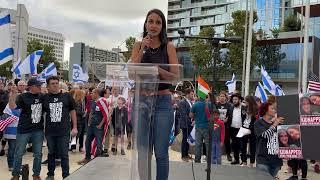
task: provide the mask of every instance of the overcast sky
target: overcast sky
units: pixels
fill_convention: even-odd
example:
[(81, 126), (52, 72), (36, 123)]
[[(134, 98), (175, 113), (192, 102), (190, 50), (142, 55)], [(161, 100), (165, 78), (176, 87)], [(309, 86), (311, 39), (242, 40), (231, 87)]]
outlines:
[[(145, 16), (150, 9), (157, 8), (167, 14), (167, 0), (0, 0), (0, 7), (16, 9), (17, 2), (25, 5), (29, 14), (29, 25), (39, 28), (61, 33), (63, 34), (66, 40), (65, 47), (65, 60), (68, 60), (69, 56), (69, 49), (73, 42), (83, 42), (91, 46), (109, 50), (120, 45), (127, 37), (132, 36), (139, 37), (142, 32)], [(125, 45), (123, 44), (121, 49), (125, 49)]]

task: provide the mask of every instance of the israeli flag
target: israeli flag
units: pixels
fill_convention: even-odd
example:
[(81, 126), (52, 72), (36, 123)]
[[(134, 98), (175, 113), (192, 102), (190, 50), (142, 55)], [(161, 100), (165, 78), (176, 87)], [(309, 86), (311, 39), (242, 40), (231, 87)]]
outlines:
[(174, 137), (175, 131), (175, 123), (176, 111), (174, 111), (174, 121), (170, 132), (169, 141), (169, 143), (170, 147), (173, 143), (175, 139), (175, 135)]
[(225, 84), (228, 88), (228, 93), (233, 93), (236, 89), (236, 84), (235, 73), (234, 75), (233, 73), (232, 78), (231, 80), (226, 82)]
[(87, 73), (84, 71), (83, 71), (81, 66), (77, 64), (73, 64), (73, 82), (80, 82), (84, 83), (88, 82), (89, 77)]
[(282, 89), (279, 85), (276, 85), (275, 96), (281, 96), (285, 95)]
[(22, 62), (20, 59), (15, 63), (14, 64), (11, 70), (14, 74), (16, 77), (14, 78), (21, 79), (22, 78), (21, 73), (19, 69), (19, 65), (20, 66)]
[(195, 144), (195, 126), (193, 126), (193, 128), (187, 139), (187, 142), (190, 144), (188, 145), (194, 146)]
[(0, 65), (4, 64), (9, 61), (13, 59), (14, 50), (13, 49), (11, 33), (10, 28), (10, 14), (7, 12), (2, 12), (4, 13), (0, 13)]
[(57, 76), (57, 71), (56, 67), (54, 63), (50, 63), (39, 75), (38, 77), (39, 79), (44, 80), (51, 76)]
[(261, 74), (262, 82), (264, 86), (265, 89), (269, 91), (272, 95), (275, 95), (276, 88), (276, 84), (273, 82), (271, 78), (266, 71), (262, 65), (261, 67)]
[(18, 66), (18, 68), (20, 72), (20, 74), (29, 74), (33, 75), (37, 74), (37, 65), (43, 53), (43, 50), (38, 50), (32, 53), (23, 61), (22, 62), (20, 66)]
[(267, 101), (267, 95), (261, 83), (259, 82), (258, 81), (258, 86), (256, 87), (255, 96), (261, 99), (262, 104), (263, 103)]

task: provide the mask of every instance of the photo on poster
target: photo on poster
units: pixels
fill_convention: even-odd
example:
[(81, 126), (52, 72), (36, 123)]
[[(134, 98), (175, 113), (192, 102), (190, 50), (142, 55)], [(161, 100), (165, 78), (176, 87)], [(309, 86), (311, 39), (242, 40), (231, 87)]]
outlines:
[(320, 95), (319, 93), (315, 93), (309, 94), (310, 93), (306, 94), (300, 95), (299, 103), (300, 115), (300, 125), (320, 125)]
[(277, 129), (278, 136), (279, 152), (279, 157), (282, 158), (302, 158), (301, 136), (300, 126), (298, 125), (279, 125)]

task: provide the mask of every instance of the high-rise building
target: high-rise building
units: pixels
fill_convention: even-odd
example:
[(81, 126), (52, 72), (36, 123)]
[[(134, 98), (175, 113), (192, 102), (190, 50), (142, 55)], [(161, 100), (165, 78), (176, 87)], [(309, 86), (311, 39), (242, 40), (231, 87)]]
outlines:
[(256, 0), (256, 9), (258, 18), (258, 22), (256, 24), (256, 29), (261, 29), (265, 31), (267, 33), (271, 30), (269, 29), (278, 28), (281, 26), (282, 12), (281, 0)]
[(60, 62), (61, 64), (64, 59), (64, 46), (65, 40), (64, 36), (60, 33), (58, 33), (50, 31), (32, 27), (29, 27), (28, 36), (28, 40), (36, 40), (41, 41), (39, 42), (43, 44), (52, 45), (54, 48), (54, 50), (53, 50), (55, 58)]
[(168, 0), (168, 21), (167, 26), (168, 38), (176, 44), (181, 43), (182, 39), (179, 39), (179, 35), (178, 30), (183, 29), (187, 35), (198, 35), (200, 31), (203, 27), (209, 26), (213, 26), (215, 30), (217, 36), (224, 36), (225, 28), (228, 23), (232, 22), (231, 16), (233, 12), (242, 8), (241, 0)]
[(93, 73), (89, 71), (87, 64), (88, 61), (97, 62), (118, 62), (119, 59), (118, 56), (119, 53), (117, 52), (106, 50), (100, 49), (93, 47), (88, 46), (81, 42), (80, 42), (72, 44), (74, 46), (70, 48), (70, 52), (69, 69), (70, 69), (69, 74), (69, 80), (72, 81), (72, 74), (73, 64), (78, 64), (87, 72), (89, 72), (89, 76)]

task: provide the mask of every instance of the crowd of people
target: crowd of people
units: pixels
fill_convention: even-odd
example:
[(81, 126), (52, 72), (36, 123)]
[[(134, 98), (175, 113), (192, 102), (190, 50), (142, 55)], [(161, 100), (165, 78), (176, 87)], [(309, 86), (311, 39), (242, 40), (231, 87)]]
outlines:
[[(0, 104), (1, 120), (3, 120), (9, 115), (13, 115), (19, 118), (7, 126), (1, 134), (2, 143), (1, 150), (1, 156), (5, 155), (5, 150), (6, 144), (8, 144), (7, 157), (8, 170), (12, 172), (12, 179), (19, 179), (22, 162), (22, 158), (26, 151), (33, 152), (34, 156), (33, 167), (33, 175), (34, 179), (40, 179), (41, 164), (48, 164), (48, 168), (47, 179), (54, 179), (56, 163), (61, 163), (62, 173), (63, 179), (69, 175), (69, 151), (76, 151), (77, 146), (80, 152), (85, 153), (85, 158), (77, 163), (81, 164), (85, 164), (91, 160), (92, 156), (97, 157), (97, 156), (108, 157), (110, 149), (114, 155), (117, 155), (118, 141), (119, 137), (121, 140), (121, 155), (125, 155), (124, 140), (124, 135), (127, 134), (127, 149), (130, 150), (132, 146), (131, 141), (132, 123), (130, 122), (132, 109), (132, 91), (126, 99), (119, 94), (119, 87), (98, 89), (93, 86), (78, 84), (72, 85), (61, 82), (57, 76), (52, 76), (44, 83), (35, 78), (31, 78), (26, 82), (22, 80), (13, 82), (14, 81), (7, 81), (6, 85), (2, 79), (0, 81), (0, 91), (1, 99)], [(97, 104), (98, 101), (102, 96), (108, 107), (108, 118), (104, 117), (102, 111)], [(46, 144), (48, 151), (48, 159), (42, 162), (42, 150), (43, 144)], [(72, 138), (76, 139), (75, 143), (71, 143)], [(108, 131), (104, 131), (106, 127)]]
[[(296, 126), (290, 127), (286, 130), (280, 129), (278, 138), (277, 130), (277, 126), (285, 120), (281, 117), (277, 117), (277, 106), (276, 97), (270, 96), (267, 102), (262, 103), (259, 98), (252, 96), (247, 96), (244, 98), (237, 92), (229, 96), (225, 91), (221, 91), (216, 97), (207, 96), (206, 100), (197, 97), (192, 89), (186, 89), (183, 96), (178, 101), (177, 107), (179, 124), (182, 133), (181, 152), (181, 156), (182, 160), (187, 162), (192, 160), (189, 151), (189, 144), (188, 137), (195, 126), (195, 163), (200, 163), (202, 154), (206, 155), (211, 152), (211, 162), (214, 164), (221, 164), (221, 157), (224, 152), (231, 165), (237, 165), (255, 167), (270, 174), (272, 176), (276, 178), (279, 171), (283, 165), (283, 160), (279, 158), (278, 153), (279, 148), (286, 145), (293, 147), (300, 147), (300, 133)], [(304, 159), (288, 159), (287, 163), (288, 167), (288, 171), (292, 171), (292, 175), (289, 179), (298, 179), (298, 170), (301, 169), (303, 179), (307, 179), (308, 162)], [(212, 139), (212, 151), (207, 153), (209, 142), (209, 129), (210, 124), (213, 130)], [(319, 172), (319, 163), (311, 159), (312, 166), (314, 166), (315, 172)], [(209, 114), (210, 109), (215, 109)], [(249, 164), (246, 160), (249, 159)]]
[[(82, 165), (86, 164), (94, 157), (108, 157), (110, 151), (114, 155), (118, 155), (119, 139), (120, 141), (120, 154), (123, 155), (134, 146), (132, 115), (134, 89), (131, 89), (126, 97), (120, 94), (122, 87), (113, 87), (97, 88), (81, 84), (63, 84), (57, 77), (52, 76), (44, 83), (34, 78), (24, 81), (8, 81), (5, 85), (4, 80), (0, 80), (0, 93), (1, 97), (0, 108), (2, 119), (9, 113), (20, 118), (10, 124), (1, 134), (2, 140), (1, 155), (5, 154), (4, 147), (8, 144), (7, 161), (9, 171), (12, 171), (12, 179), (19, 179), (23, 155), (27, 150), (34, 153), (33, 172), (34, 179), (39, 179), (41, 168), (41, 163), (48, 163), (48, 179), (53, 179), (56, 163), (61, 163), (63, 179), (69, 175), (69, 151), (78, 151), (85, 154), (84, 159), (77, 162)], [(226, 155), (227, 160), (233, 165), (254, 167), (267, 172), (275, 177), (283, 164), (283, 160), (278, 157), (278, 141), (280, 147), (295, 146), (300, 146), (300, 141), (293, 141), (298, 138), (295, 127), (279, 130), (279, 137), (276, 130), (278, 125), (284, 120), (277, 116), (276, 102), (275, 97), (270, 97), (266, 103), (261, 103), (259, 98), (247, 96), (243, 99), (239, 93), (235, 93), (230, 96), (222, 90), (215, 98), (208, 95), (206, 99), (198, 97), (192, 89), (186, 89), (181, 92), (172, 92), (172, 106), (175, 112), (175, 136), (181, 133), (182, 138), (181, 145), (181, 159), (186, 162), (193, 160), (190, 151), (190, 135), (193, 127), (195, 131), (195, 163), (201, 163), (202, 155), (211, 154), (213, 164), (222, 164), (222, 154)], [(287, 161), (293, 175), (290, 179), (298, 179), (298, 169), (302, 170), (302, 178), (306, 179), (308, 165), (305, 159), (291, 159)], [(105, 98), (108, 106), (108, 118), (110, 122), (106, 121), (97, 103), (101, 97)], [(43, 142), (47, 144), (48, 154), (46, 162), (42, 162), (42, 152)], [(213, 128), (212, 139), (212, 151), (207, 153), (209, 142), (209, 126)], [(247, 133), (240, 135), (241, 128), (248, 129)], [(312, 161), (318, 171), (320, 165)], [(76, 143), (71, 144), (72, 137), (76, 138)]]

